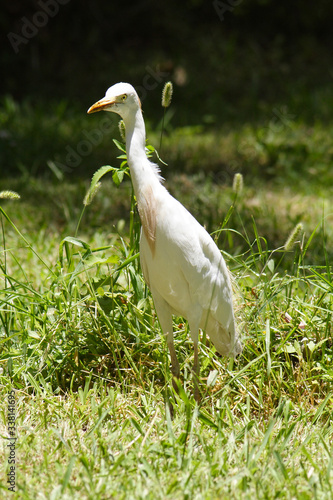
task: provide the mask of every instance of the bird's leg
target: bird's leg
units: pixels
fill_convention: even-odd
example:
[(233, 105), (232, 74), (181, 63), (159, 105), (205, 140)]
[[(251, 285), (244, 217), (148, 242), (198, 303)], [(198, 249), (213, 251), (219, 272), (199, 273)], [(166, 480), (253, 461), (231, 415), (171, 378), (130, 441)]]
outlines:
[(195, 305), (197, 306), (193, 309), (191, 317), (189, 319), (189, 324), (191, 336), (193, 341), (194, 349), (193, 379), (194, 391), (194, 397), (196, 402), (200, 403), (199, 378), (200, 368), (198, 351), (199, 333), (199, 327), (202, 314), (202, 310), (199, 305)]
[(196, 403), (200, 403), (199, 379), (200, 366), (198, 352), (198, 341), (194, 341), (194, 362), (193, 369), (194, 389), (194, 396)]
[[(171, 371), (174, 378), (180, 378), (180, 369), (174, 345), (173, 330), (172, 316), (169, 305), (153, 287), (151, 289), (158, 318), (163, 332), (166, 337), (167, 342), (171, 358)], [(173, 386), (176, 392), (178, 389), (177, 384), (173, 378)]]
[(175, 349), (174, 344), (173, 335), (173, 331), (167, 333), (167, 342), (171, 358), (171, 366), (172, 364), (171, 370), (173, 377), (173, 386), (176, 392), (178, 392), (178, 388), (176, 383), (174, 379), (175, 378), (179, 379), (180, 377), (180, 368)]

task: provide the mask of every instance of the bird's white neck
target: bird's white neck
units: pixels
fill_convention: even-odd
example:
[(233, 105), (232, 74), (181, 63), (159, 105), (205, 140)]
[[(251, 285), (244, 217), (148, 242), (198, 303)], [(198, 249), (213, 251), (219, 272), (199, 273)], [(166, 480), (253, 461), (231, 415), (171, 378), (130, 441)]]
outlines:
[(148, 184), (153, 184), (155, 180), (160, 184), (159, 178), (153, 166), (146, 157), (145, 144), (146, 134), (144, 121), (141, 110), (139, 108), (134, 116), (124, 120), (126, 131), (126, 145), (127, 159), (130, 169), (134, 190), (137, 197), (142, 189)]

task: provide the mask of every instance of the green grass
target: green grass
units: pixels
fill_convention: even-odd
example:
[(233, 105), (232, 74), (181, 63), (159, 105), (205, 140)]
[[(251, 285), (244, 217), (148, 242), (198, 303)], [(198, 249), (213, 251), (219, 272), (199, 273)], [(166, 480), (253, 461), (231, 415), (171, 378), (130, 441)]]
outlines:
[[(167, 402), (172, 399), (168, 354), (148, 291), (142, 279), (138, 261), (138, 220), (131, 221), (130, 186), (126, 183), (117, 190), (106, 177), (90, 206), (86, 207), (76, 239), (74, 235), (87, 185), (37, 181), (24, 187), (19, 179), (10, 181), (11, 188), (21, 191), (21, 201), (3, 201), (1, 218), (3, 229), (1, 265), (2, 269), (1, 306), (1, 433), (3, 437), (0, 462), (7, 464), (7, 391), (14, 387), (17, 405), (16, 494), (6, 491), (6, 464), (1, 477), (2, 498), (177, 499), (329, 498), (332, 494), (332, 334), (331, 329), (332, 293), (328, 224), (323, 221), (323, 205), (330, 212), (330, 201), (311, 192), (295, 200), (293, 191), (246, 186), (224, 224), (224, 219), (235, 198), (231, 188), (214, 184), (199, 177), (174, 174), (168, 181), (173, 192), (213, 230), (234, 274), (238, 292), (237, 314), (245, 351), (235, 362), (218, 357), (204, 337), (200, 347), (202, 404), (197, 407), (192, 396), (192, 345), (183, 319), (175, 317), (176, 347), (181, 363), (183, 380), (172, 419)], [(301, 219), (306, 230), (302, 238), (287, 255), (281, 248), (293, 226)], [(311, 215), (302, 210), (311, 203)]]

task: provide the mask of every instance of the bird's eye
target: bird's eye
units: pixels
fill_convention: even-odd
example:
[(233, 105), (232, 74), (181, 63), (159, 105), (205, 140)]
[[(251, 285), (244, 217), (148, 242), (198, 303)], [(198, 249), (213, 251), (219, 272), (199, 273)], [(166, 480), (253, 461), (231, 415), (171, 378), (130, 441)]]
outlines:
[(125, 94), (121, 96), (121, 100), (124, 101), (127, 99), (127, 95)]

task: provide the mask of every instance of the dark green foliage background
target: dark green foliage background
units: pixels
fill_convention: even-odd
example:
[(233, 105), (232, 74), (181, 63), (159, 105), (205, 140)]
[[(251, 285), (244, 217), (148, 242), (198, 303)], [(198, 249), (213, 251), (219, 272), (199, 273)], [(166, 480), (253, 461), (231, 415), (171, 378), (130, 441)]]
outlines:
[[(118, 81), (129, 81), (136, 86), (142, 86), (148, 69), (163, 72), (163, 80), (178, 80), (180, 67), (185, 73), (186, 81), (178, 85), (176, 96), (177, 111), (174, 124), (196, 124), (204, 121), (216, 124), (235, 123), (265, 119), (267, 110), (278, 104), (291, 104), (294, 111), (309, 120), (331, 117), (332, 91), (332, 66), (331, 61), (333, 4), (324, 0), (315, 2), (248, 0), (203, 1), (195, 0), (180, 2), (175, 1), (156, 3), (151, 0), (123, 3), (118, 0), (110, 2), (98, 0), (93, 2), (69, 0), (26, 44), (19, 44), (15, 53), (8, 37), (10, 33), (21, 35), (26, 22), (33, 20), (43, 1), (4, 0), (0, 15), (0, 26), (3, 36), (0, 52), (1, 75), (0, 92), (20, 101), (30, 96), (34, 104), (41, 103), (45, 110), (50, 110), (51, 103), (65, 100), (83, 111), (112, 84)], [(150, 92), (150, 98), (143, 104), (148, 116), (159, 119), (159, 93)], [(317, 96), (320, 90), (325, 92), (325, 106), (321, 105)], [(223, 5), (230, 9), (222, 13)]]

